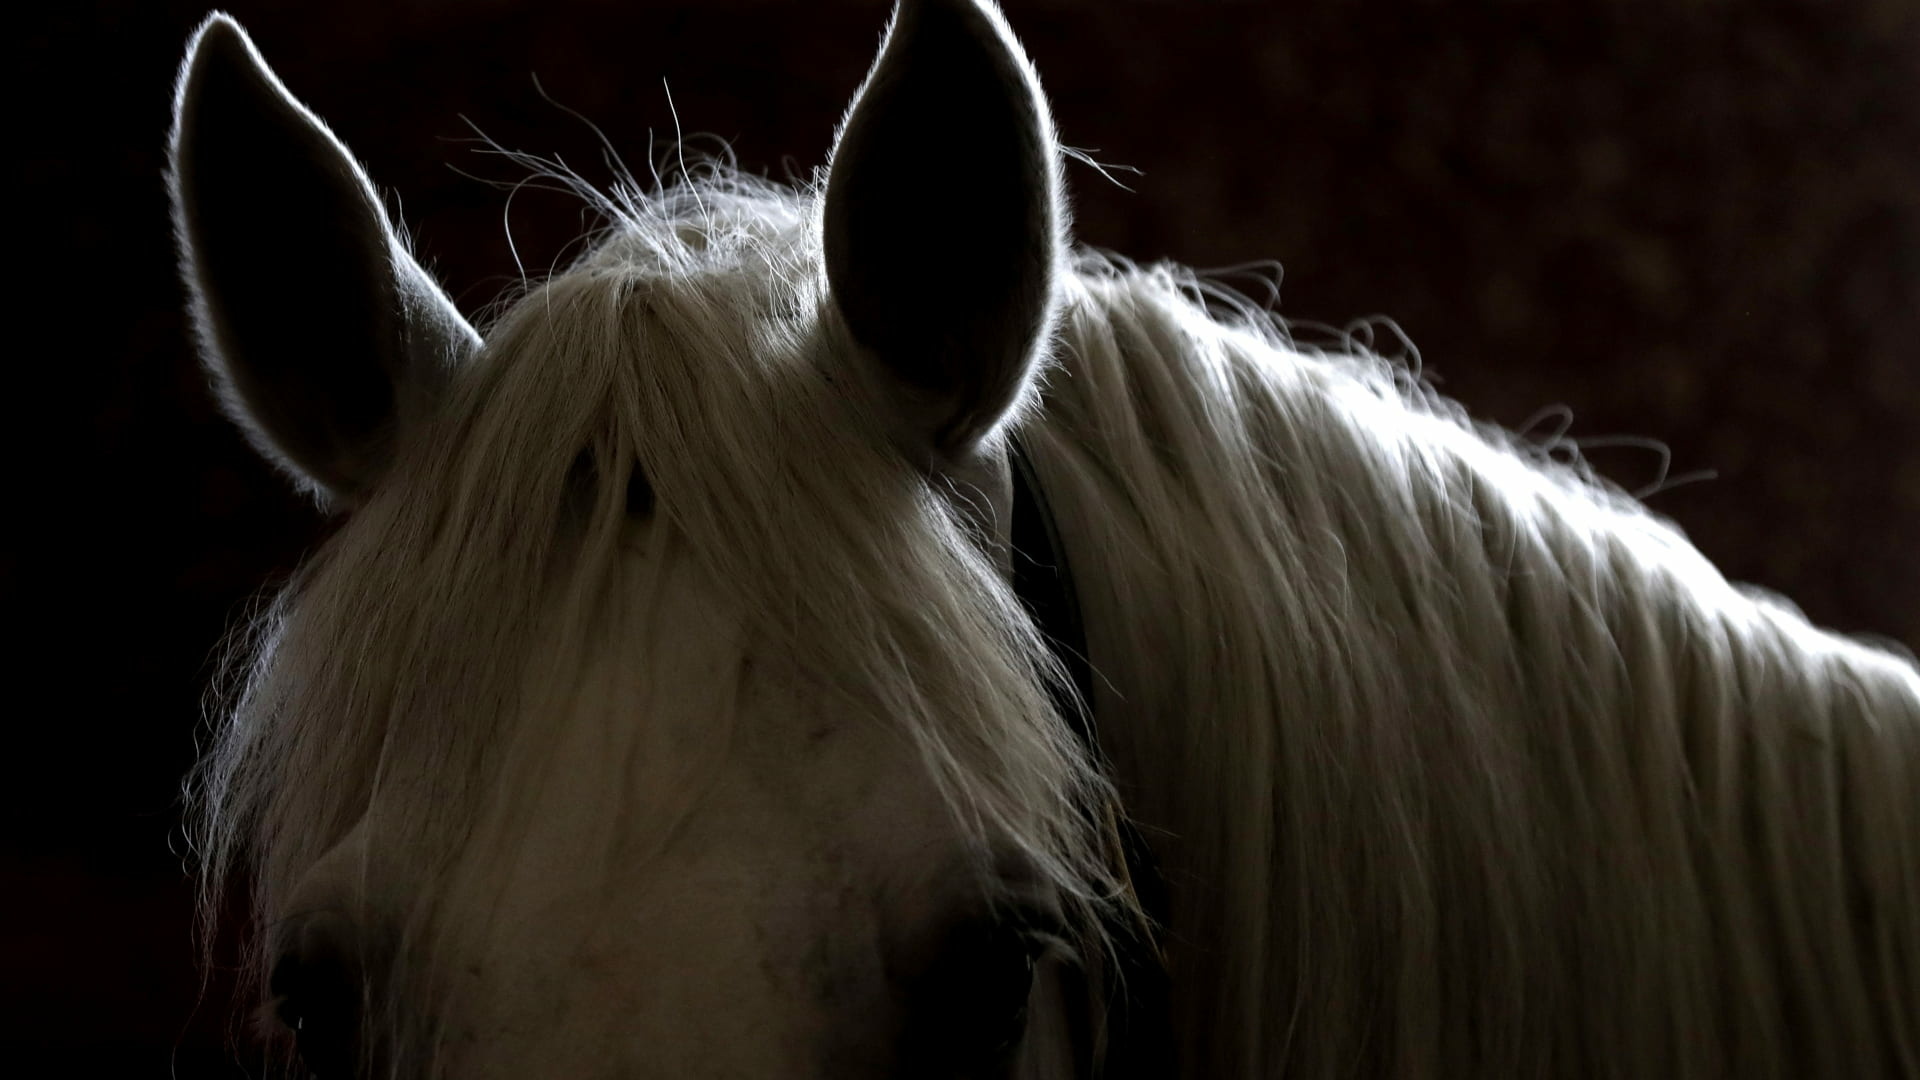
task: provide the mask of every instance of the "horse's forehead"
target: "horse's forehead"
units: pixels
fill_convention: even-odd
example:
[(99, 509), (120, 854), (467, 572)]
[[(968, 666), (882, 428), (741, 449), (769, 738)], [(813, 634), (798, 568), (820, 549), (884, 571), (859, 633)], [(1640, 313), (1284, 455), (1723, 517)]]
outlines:
[[(873, 1051), (849, 1044), (848, 1015), (878, 1023), (892, 1008), (887, 962), (959, 903), (970, 876), (947, 812), (904, 740), (804, 705), (779, 681), (717, 688), (725, 637), (697, 633), (680, 640), (660, 662), (691, 673), (684, 723), (637, 722), (616, 730), (619, 714), (584, 711), (557, 732), (550, 773), (535, 780), (533, 797), (513, 809), (522, 825), (478, 851), (452, 910), (464, 925), (452, 928), (472, 977), (465, 997), (449, 1001), (450, 1036), (490, 1049), (479, 1075), (555, 1072), (554, 1063), (576, 1053), (582, 1074), (603, 1072), (610, 1061), (665, 1075), (833, 1075), (825, 1057)], [(694, 714), (729, 697), (734, 703), (701, 719)]]
[[(413, 800), (440, 787), (401, 782), (380, 789), (362, 822), (308, 872), (302, 891), (339, 891), (342, 882), (366, 881), (382, 894), (407, 895), (422, 886), (409, 878), (424, 865), (396, 848), (416, 843), (456, 846), (451, 910), (459, 909), (466, 893), (519, 910), (528, 932), (565, 912), (588, 923), (604, 914), (594, 904), (673, 903), (697, 882), (718, 897), (732, 874), (817, 891), (862, 888), (903, 895), (951, 856), (955, 825), (908, 737), (879, 720), (847, 708), (818, 674), (799, 671), (778, 649), (763, 649), (753, 619), (662, 526), (637, 521), (628, 528), (613, 588), (584, 632), (542, 644), (525, 668), (520, 699), (488, 750), (496, 776), (476, 792), (472, 815), (445, 819), (460, 835), (435, 837), (394, 823), (437, 816)], [(445, 759), (431, 754), (419, 768), (444, 767)]]

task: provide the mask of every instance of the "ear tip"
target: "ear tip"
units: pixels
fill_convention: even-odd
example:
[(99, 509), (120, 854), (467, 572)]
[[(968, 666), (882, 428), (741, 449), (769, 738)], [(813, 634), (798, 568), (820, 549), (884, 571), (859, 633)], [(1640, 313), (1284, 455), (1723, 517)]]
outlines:
[(216, 140), (213, 131), (222, 132), (218, 140), (228, 145), (245, 145), (252, 132), (235, 133), (234, 128), (256, 127), (263, 117), (274, 116), (278, 125), (283, 113), (291, 112), (308, 126), (325, 132), (324, 126), (286, 88), (241, 24), (223, 11), (213, 11), (193, 31), (176, 81), (169, 149), (177, 184), (184, 158), (193, 154), (192, 146)]
[(955, 27), (966, 28), (953, 41), (972, 39), (976, 44), (1009, 51), (1016, 55), (1023, 55), (1015, 35), (998, 5), (991, 0), (898, 0), (889, 29), (894, 33), (912, 33), (925, 23), (932, 22), (940, 24), (949, 32)]
[(977, 16), (995, 17), (1000, 15), (998, 5), (991, 0), (898, 0), (897, 9), (903, 13), (927, 10), (941, 10)]
[(223, 12), (216, 11), (209, 14), (191, 34), (177, 82), (175, 108), (177, 118), (198, 102), (200, 86), (211, 76), (237, 76), (272, 83), (275, 79), (240, 22)]
[(224, 12), (214, 11), (203, 20), (190, 36), (183, 73), (188, 75), (208, 64), (220, 63), (253, 65), (258, 63), (257, 53), (249, 36), (239, 22)]
[(951, 64), (971, 73), (984, 74), (1025, 100), (1035, 111), (1036, 134), (1043, 143), (1053, 141), (1052, 123), (1035, 67), (1000, 7), (994, 0), (898, 0), (881, 52), (869, 77), (869, 85), (886, 69), (917, 69), (925, 71), (952, 71)]

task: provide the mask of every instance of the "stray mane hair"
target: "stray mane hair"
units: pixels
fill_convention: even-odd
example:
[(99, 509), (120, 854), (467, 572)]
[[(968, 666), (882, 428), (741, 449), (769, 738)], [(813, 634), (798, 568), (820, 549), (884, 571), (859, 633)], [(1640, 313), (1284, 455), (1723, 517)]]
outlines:
[(1183, 1074), (1212, 1077), (1399, 1075), (1792, 1076), (1814, 1064), (1856, 1075), (1920, 1075), (1920, 677), (1909, 659), (1815, 630), (1780, 601), (1731, 587), (1674, 529), (1625, 496), (1465, 417), (1404, 370), (1368, 351), (1300, 348), (1279, 319), (1181, 270), (1082, 252), (1061, 284), (1061, 317), (1041, 389), (1006, 430), (1034, 459), (1076, 576), (1112, 787), (1052, 706), (1057, 664), (969, 524), (892, 450), (856, 392), (858, 355), (826, 309), (815, 191), (767, 184), (717, 167), (658, 192), (583, 193), (611, 222), (590, 252), (501, 311), (432, 422), (409, 434), (395, 470), (261, 615), (239, 647), (226, 718), (191, 788), (207, 915), (234, 874), (274, 896), (353, 829), (388, 776), (437, 777), (399, 828), (431, 865), (477, 829), (511, 828), (509, 793), (539, 741), (510, 729), (530, 686), (566, 687), (579, 644), (646, 592), (617, 556), (634, 491), (666, 525), (651, 558), (692, 561), (847, 706), (912, 738), (960, 820), (1011, 836), (1085, 912), (1126, 901), (1113, 877), (1106, 809), (1116, 796), (1153, 840), (1173, 896), (1164, 936)]

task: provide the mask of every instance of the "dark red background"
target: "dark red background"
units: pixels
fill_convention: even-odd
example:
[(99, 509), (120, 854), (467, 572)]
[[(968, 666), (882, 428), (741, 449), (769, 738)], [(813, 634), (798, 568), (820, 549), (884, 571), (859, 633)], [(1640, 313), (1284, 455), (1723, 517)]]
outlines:
[[(1216, 267), (1273, 257), (1286, 263), (1282, 312), (1333, 323), (1385, 312), (1419, 344), (1429, 371), (1479, 416), (1517, 427), (1545, 405), (1571, 406), (1577, 435), (1643, 435), (1671, 446), (1675, 474), (1711, 468), (1719, 477), (1652, 497), (1732, 576), (1787, 593), (1820, 623), (1916, 642), (1920, 627), (1920, 9), (1904, 0), (1225, 3), (1009, 0), (1009, 16), (1042, 70), (1065, 141), (1143, 171), (1125, 192), (1078, 165), (1071, 169), (1081, 239), (1134, 256)], [(316, 541), (323, 523), (254, 458), (211, 408), (182, 326), (161, 174), (172, 74), (199, 6), (126, 1), (28, 7), (14, 121), (12, 409), (15, 475), (0, 568), (16, 663), (6, 765), (9, 852), (0, 869), (5, 1041), (79, 1049), (73, 1067), (225, 1076), (229, 1022), (220, 973), (199, 1006), (174, 793), (193, 756), (210, 656), (246, 600)], [(472, 152), (462, 114), (507, 146), (559, 156), (603, 180), (592, 134), (535, 93), (533, 73), (556, 100), (595, 119), (636, 166), (674, 126), (663, 78), (687, 130), (726, 137), (749, 170), (803, 172), (822, 160), (834, 122), (869, 60), (887, 10), (882, 0), (768, 3), (414, 2), (235, 5), (279, 73), (366, 161), (465, 310), (475, 312), (517, 273), (505, 240), (502, 193), (453, 171), (513, 180), (514, 169)], [(515, 200), (510, 225), (528, 270), (548, 269), (581, 225), (567, 200), (528, 191)], [(1602, 469), (1631, 489), (1653, 480), (1651, 451), (1593, 450)]]

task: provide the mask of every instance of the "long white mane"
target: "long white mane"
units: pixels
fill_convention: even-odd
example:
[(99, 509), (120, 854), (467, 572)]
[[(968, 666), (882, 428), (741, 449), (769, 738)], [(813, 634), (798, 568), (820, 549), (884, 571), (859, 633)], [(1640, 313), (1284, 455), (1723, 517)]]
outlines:
[(1216, 319), (1190, 273), (1087, 261), (1074, 281), (1043, 413), (1026, 431), (1076, 568), (1094, 656), (1110, 689), (1096, 709), (1129, 811), (1165, 837), (1177, 1019), (1187, 1075), (1218, 1077), (1401, 1075), (1810, 1076), (1920, 1075), (1920, 678), (1909, 658), (1818, 631), (1782, 602), (1731, 586), (1671, 527), (1629, 499), (1484, 427), (1379, 358), (1295, 349), (1283, 325), (1247, 305)]
[[(1920, 1074), (1920, 678), (1910, 661), (1814, 630), (1781, 603), (1730, 587), (1676, 532), (1632, 501), (1481, 427), (1377, 356), (1295, 349), (1282, 323), (1250, 308), (1211, 312), (1191, 274), (1083, 255), (1066, 281), (1054, 363), (1015, 432), (1035, 458), (1076, 575), (1100, 691), (1093, 704), (1121, 800), (1154, 840), (1173, 896), (1165, 940), (1186, 1075), (1713, 1075)], [(1061, 884), (1091, 904), (1105, 898), (1097, 809), (1105, 787), (1046, 703), (1052, 658), (959, 519), (916, 489), (869, 424), (839, 422), (850, 351), (824, 328), (814, 196), (721, 175), (655, 195), (603, 199), (615, 223), (594, 252), (505, 311), (416, 453), (262, 620), (233, 715), (200, 775), (201, 842), (217, 882), (252, 850), (270, 892), (336, 842), (399, 762), (445, 758), (423, 836), (463, 819), (503, 731), (432, 731), (419, 717), (508, 715), (500, 656), (564, 657), (617, 577), (618, 524), (637, 461), (682, 535), (679, 557), (706, 559), (823, 671), (842, 672), (920, 742), (957, 808), (1015, 834)]]

